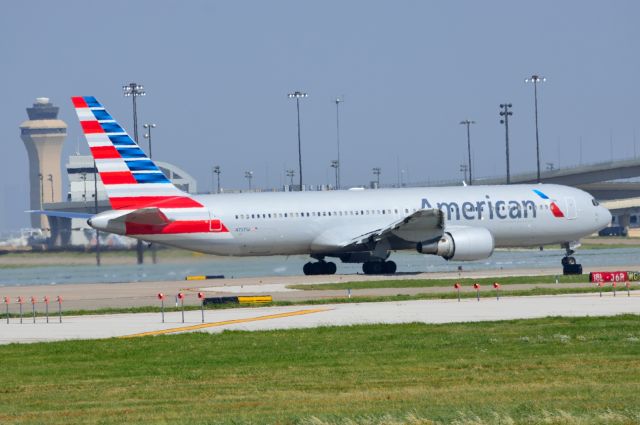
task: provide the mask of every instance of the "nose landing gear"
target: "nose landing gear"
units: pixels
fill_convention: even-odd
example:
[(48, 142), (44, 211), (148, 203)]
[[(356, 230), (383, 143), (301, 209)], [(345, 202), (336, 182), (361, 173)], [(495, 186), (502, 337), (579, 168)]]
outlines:
[(563, 267), (563, 275), (582, 275), (582, 265), (577, 263), (576, 259), (572, 256), (575, 251), (571, 249), (570, 244), (566, 243), (562, 245), (565, 249), (566, 253), (564, 257), (562, 258), (561, 263)]

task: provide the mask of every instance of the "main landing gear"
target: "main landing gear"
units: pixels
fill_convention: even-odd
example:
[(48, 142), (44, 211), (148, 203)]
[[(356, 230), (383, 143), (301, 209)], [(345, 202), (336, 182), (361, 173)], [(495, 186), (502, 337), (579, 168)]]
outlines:
[(572, 256), (575, 252), (568, 243), (562, 245), (565, 248), (566, 252), (565, 256), (562, 258), (561, 263), (563, 267), (563, 275), (582, 275), (582, 265), (577, 263), (576, 259)]
[(310, 262), (306, 263), (303, 267), (303, 271), (305, 275), (328, 275), (335, 274), (337, 270), (336, 264), (332, 262), (326, 262), (322, 260), (314, 263)]
[(370, 275), (375, 274), (394, 274), (397, 269), (397, 264), (393, 261), (368, 261), (364, 262), (362, 267), (364, 274)]

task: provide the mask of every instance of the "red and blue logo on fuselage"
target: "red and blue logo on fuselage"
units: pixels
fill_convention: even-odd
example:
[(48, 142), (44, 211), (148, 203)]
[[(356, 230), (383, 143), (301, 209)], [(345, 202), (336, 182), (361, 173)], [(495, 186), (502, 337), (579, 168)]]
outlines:
[(532, 191), (545, 200), (549, 200), (550, 202), (550, 209), (554, 217), (559, 218), (564, 218), (564, 214), (555, 202), (551, 200), (550, 199), (547, 195), (540, 191), (540, 190), (535, 189)]

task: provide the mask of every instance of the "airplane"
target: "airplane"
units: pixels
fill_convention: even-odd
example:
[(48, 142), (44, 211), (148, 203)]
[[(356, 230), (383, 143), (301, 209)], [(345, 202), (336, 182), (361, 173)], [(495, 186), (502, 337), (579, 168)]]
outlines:
[(572, 254), (580, 239), (610, 225), (611, 213), (586, 192), (574, 188), (552, 184), (535, 184), (345, 190), (191, 195), (176, 188), (139, 146), (92, 95), (71, 98), (112, 208), (99, 214), (87, 216), (89, 225), (96, 229), (147, 241), (210, 254), (232, 256), (308, 255), (317, 261), (304, 264), (303, 271), (306, 275), (335, 274), (338, 266), (327, 258), (335, 258), (345, 263), (361, 263), (364, 274), (394, 274), (398, 268), (389, 258), (392, 251), (412, 250), (454, 261), (473, 261), (490, 257), (496, 247), (536, 247), (559, 243), (566, 251), (561, 264), (566, 267), (577, 263)]

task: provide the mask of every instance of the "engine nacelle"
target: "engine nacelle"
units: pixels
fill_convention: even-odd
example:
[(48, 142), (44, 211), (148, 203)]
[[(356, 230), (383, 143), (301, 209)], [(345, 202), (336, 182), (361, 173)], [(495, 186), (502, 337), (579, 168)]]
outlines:
[(448, 229), (438, 241), (426, 244), (418, 242), (417, 251), (424, 254), (429, 254), (441, 256), (447, 260), (466, 261), (473, 261), (487, 258), (492, 255), (495, 245), (494, 238), (490, 231), (485, 228), (479, 227), (453, 227)]

